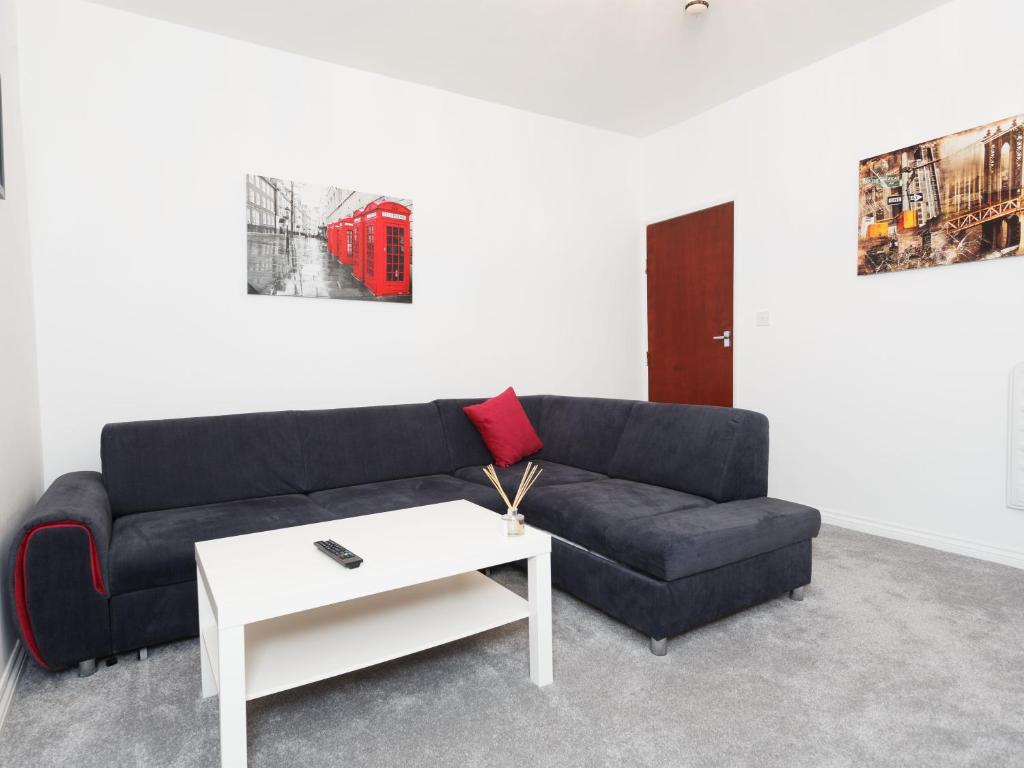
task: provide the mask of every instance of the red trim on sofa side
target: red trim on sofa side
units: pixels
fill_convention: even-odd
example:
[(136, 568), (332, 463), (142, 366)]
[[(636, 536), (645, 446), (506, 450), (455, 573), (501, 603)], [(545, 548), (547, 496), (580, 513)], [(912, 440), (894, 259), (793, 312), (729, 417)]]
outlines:
[(41, 656), (32, 629), (27, 603), (26, 591), (25, 560), (30, 540), (38, 531), (55, 528), (79, 528), (85, 530), (89, 538), (90, 560), (94, 590), (102, 595), (106, 593), (98, 553), (91, 530), (84, 524), (70, 521), (40, 524), (27, 532), (19, 545), (15, 564), (14, 585), (17, 619), (28, 649), (38, 663), (45, 668), (50, 669)]

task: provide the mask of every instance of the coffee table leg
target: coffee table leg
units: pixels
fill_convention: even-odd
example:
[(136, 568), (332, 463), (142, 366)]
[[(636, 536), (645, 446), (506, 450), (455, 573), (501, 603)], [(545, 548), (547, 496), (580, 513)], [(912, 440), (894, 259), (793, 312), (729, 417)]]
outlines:
[(221, 628), (218, 633), (220, 735), (222, 768), (245, 768), (247, 761), (246, 717), (244, 636), (244, 626)]
[(213, 614), (202, 570), (197, 568), (197, 580), (199, 627), (200, 634), (199, 643), (201, 666), (202, 694), (204, 698), (212, 696), (217, 693), (216, 681), (212, 667), (213, 662), (209, 656), (218, 649), (207, 647), (207, 642), (215, 638), (217, 634), (210, 634), (209, 630), (213, 629), (216, 625), (216, 620)]
[(550, 553), (545, 553), (528, 559), (529, 636), (530, 648), (530, 673), (531, 681), (538, 686), (545, 686), (553, 683), (551, 590), (550, 573)]

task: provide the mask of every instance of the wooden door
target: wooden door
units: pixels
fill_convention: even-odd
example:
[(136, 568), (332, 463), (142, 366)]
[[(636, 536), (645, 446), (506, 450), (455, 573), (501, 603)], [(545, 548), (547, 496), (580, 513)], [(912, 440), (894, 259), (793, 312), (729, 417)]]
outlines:
[(731, 406), (733, 401), (733, 232), (734, 206), (732, 202), (650, 225), (647, 231), (648, 371), (650, 401)]

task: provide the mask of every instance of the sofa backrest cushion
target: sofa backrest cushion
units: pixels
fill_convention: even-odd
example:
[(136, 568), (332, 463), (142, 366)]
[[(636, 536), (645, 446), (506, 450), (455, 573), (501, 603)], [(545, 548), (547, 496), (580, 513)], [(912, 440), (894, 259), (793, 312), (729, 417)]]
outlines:
[(734, 408), (637, 402), (633, 407), (608, 472), (611, 476), (675, 489), (721, 502), (767, 495), (768, 447), (768, 420), (762, 414)]
[(393, 479), (448, 473), (451, 469), (443, 430), (437, 410), (433, 403), (425, 403), (295, 412), (305, 455), (308, 492)]
[[(493, 462), (493, 458), (476, 428), (463, 411), (464, 406), (480, 404), (484, 399), (444, 399), (435, 401), (434, 405), (439, 413), (446, 440), (451, 471), (470, 466), (483, 466)], [(544, 437), (542, 421), (542, 403), (545, 396), (519, 396), (520, 402), (532, 425), (543, 441)]]
[(635, 401), (597, 398), (554, 396), (548, 395), (543, 398), (542, 413), (544, 449), (538, 454), (540, 458), (600, 473), (607, 474)]
[(303, 492), (305, 472), (302, 449), (293, 412), (272, 412), (109, 424), (102, 429), (101, 441), (102, 472), (109, 496), (113, 515), (299, 492)]

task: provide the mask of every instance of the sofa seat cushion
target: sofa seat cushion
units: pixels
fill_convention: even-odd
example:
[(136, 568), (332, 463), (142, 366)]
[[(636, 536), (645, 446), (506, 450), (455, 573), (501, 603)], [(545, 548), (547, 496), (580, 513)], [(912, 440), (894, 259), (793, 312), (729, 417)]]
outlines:
[(659, 579), (670, 581), (753, 557), (816, 536), (820, 527), (820, 514), (812, 508), (764, 497), (720, 504), (681, 491), (620, 479), (610, 479), (534, 489), (521, 506), (527, 523), (591, 551)]
[[(536, 481), (531, 494), (546, 486), (586, 482), (607, 479), (605, 475), (571, 466), (543, 460), (537, 460), (532, 462), (544, 470)], [(520, 462), (509, 467), (495, 467), (506, 494), (512, 499), (523, 476), (527, 462)], [(458, 469), (454, 473), (455, 477), (492, 489), (490, 482), (484, 474), (482, 465)], [(492, 491), (496, 497), (496, 491)]]
[(709, 506), (714, 502), (679, 491), (620, 479), (603, 479), (595, 481), (573, 483), (544, 487), (535, 486), (520, 507), (527, 523), (597, 553), (621, 562), (617, 546), (611, 537), (615, 531), (631, 521), (636, 521), (641, 528), (644, 519), (674, 510)]
[(608, 555), (621, 562), (662, 580), (671, 581), (765, 554), (816, 536), (820, 528), (820, 515), (817, 510), (798, 504), (763, 497), (706, 506), (698, 506), (646, 517), (626, 520), (604, 531)]
[(145, 512), (121, 516), (114, 521), (110, 549), (111, 594), (117, 594), (195, 580), (196, 570), (194, 551), (195, 542), (329, 520), (331, 515), (304, 495), (285, 495), (200, 506)]
[(327, 512), (332, 519), (339, 519), (461, 499), (465, 499), (497, 511), (505, 511), (496, 492), (448, 475), (433, 475), (421, 477), (387, 481), (315, 492), (309, 497)]

